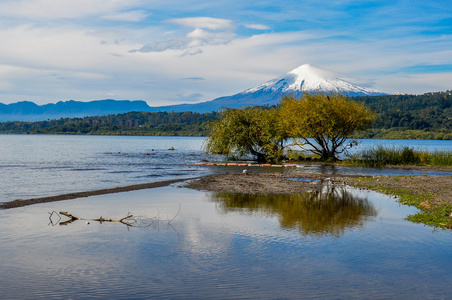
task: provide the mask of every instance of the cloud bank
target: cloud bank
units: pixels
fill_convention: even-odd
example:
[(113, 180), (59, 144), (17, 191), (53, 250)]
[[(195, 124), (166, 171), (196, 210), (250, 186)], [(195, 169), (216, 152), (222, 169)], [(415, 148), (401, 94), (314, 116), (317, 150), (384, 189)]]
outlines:
[(0, 103), (9, 103), (26, 100), (41, 104), (66, 100), (91, 100), (108, 98), (145, 100), (152, 106), (211, 100), (218, 97), (234, 94), (281, 75), (302, 64), (307, 63), (349, 76), (351, 82), (389, 93), (394, 92), (419, 93), (452, 89), (452, 9), (448, 1), (418, 2), (395, 1), (389, 2), (351, 2), (347, 0), (322, 2), (289, 0), (281, 2), (251, 1), (205, 1), (155, 0), (151, 1), (139, 0), (17, 0), (0, 2)]
[(180, 18), (167, 20), (168, 23), (172, 23), (196, 29), (189, 32), (184, 35), (159, 41), (154, 41), (145, 45), (139, 49), (131, 50), (130, 53), (141, 52), (145, 53), (152, 52), (162, 52), (168, 50), (182, 50), (182, 56), (191, 55), (195, 55), (203, 53), (202, 46), (211, 45), (221, 45), (230, 43), (236, 36), (232, 31), (234, 28), (233, 24), (231, 20), (211, 18), (209, 17), (197, 17), (195, 18)]

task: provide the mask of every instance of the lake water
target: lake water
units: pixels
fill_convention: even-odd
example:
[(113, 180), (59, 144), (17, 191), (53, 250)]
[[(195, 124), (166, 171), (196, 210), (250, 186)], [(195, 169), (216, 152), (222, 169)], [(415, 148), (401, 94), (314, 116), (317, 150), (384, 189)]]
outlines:
[[(58, 135), (0, 135), (0, 202), (63, 194), (67, 193), (93, 190), (180, 178), (188, 178), (223, 172), (241, 172), (243, 168), (195, 166), (195, 163), (205, 159), (202, 148), (205, 137), (151, 137), (129, 136), (80, 136)], [(386, 170), (366, 168), (355, 168), (309, 165), (299, 165), (299, 168), (288, 170), (276, 168), (265, 169), (255, 168), (251, 171), (268, 171), (343, 174), (381, 175), (421, 175), (426, 172), (401, 170)], [(368, 140), (361, 140), (360, 147), (369, 147), (379, 144), (401, 146), (419, 147), (432, 151), (436, 149), (452, 151), (452, 141)], [(428, 175), (445, 175), (441, 172), (427, 172)], [(210, 160), (218, 160), (218, 158), (210, 158)], [(171, 152), (170, 147), (176, 149)]]
[[(449, 299), (452, 280), (452, 234), (448, 231), (435, 231), (430, 228), (403, 220), (409, 214), (416, 212), (413, 208), (399, 205), (392, 199), (377, 193), (345, 189), (326, 189), (321, 195), (305, 194), (286, 196), (265, 196), (206, 193), (175, 187), (160, 188), (41, 204), (0, 211), (0, 286), (2, 299), (370, 299)], [(52, 215), (52, 223), (48, 216), (51, 211), (66, 211), (81, 218), (122, 218), (129, 212), (138, 218), (130, 226), (120, 223), (99, 222), (80, 220), (62, 226), (68, 218)]]
[[(398, 204), (395, 199), (375, 192), (368, 192), (342, 187), (325, 186), (321, 194), (258, 196), (193, 191), (176, 185), (165, 187), (40, 204), (0, 211), (0, 298), (5, 299), (316, 299), (361, 299), (366, 298), (449, 299), (452, 280), (452, 233), (409, 222), (403, 219), (408, 215), (415, 213), (416, 209)], [(187, 178), (222, 172), (241, 172), (242, 168), (194, 166), (204, 158), (202, 151), (203, 138), (167, 137), (58, 136), (0, 135), (1, 201), (45, 196), (178, 178)], [(270, 168), (257, 168), (251, 171), (308, 172), (393, 175), (418, 173), (412, 171), (325, 167), (309, 165), (301, 165), (296, 169)], [(82, 220), (67, 222), (68, 218), (53, 212), (66, 211), (82, 219), (107, 218), (121, 219), (130, 213), (134, 216), (123, 223)], [(452, 142), (411, 141), (413, 147), (435, 144), (438, 149), (452, 150)], [(379, 142), (363, 140), (362, 145), (373, 145)], [(437, 172), (429, 175), (450, 174)]]

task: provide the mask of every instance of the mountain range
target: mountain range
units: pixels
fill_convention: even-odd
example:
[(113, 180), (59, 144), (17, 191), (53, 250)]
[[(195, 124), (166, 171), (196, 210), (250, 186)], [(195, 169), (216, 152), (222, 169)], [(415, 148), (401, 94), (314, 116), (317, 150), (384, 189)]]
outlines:
[(71, 100), (54, 104), (38, 105), (32, 102), (25, 101), (6, 105), (0, 103), (0, 122), (11, 121), (36, 121), (66, 117), (78, 117), (114, 114), (136, 111), (171, 111), (178, 112), (189, 111), (202, 113), (216, 111), (223, 107), (236, 108), (258, 105), (276, 105), (284, 94), (289, 94), (297, 96), (303, 93), (321, 92), (330, 93), (338, 93), (349, 96), (368, 96), (385, 95), (385, 93), (357, 86), (339, 78), (333, 73), (310, 65), (304, 64), (282, 76), (271, 80), (232, 96), (221, 97), (210, 101), (192, 104), (184, 104), (167, 106), (151, 107), (144, 101), (138, 100), (133, 101), (127, 100), (101, 100), (86, 102), (75, 101)]

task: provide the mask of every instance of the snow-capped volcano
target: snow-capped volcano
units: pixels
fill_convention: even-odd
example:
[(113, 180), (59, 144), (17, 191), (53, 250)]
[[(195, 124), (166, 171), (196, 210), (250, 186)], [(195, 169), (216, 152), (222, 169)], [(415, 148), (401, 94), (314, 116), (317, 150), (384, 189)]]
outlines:
[(304, 64), (289, 72), (283, 76), (266, 82), (253, 88), (244, 91), (243, 94), (260, 92), (278, 92), (284, 94), (298, 94), (306, 92), (310, 93), (314, 92), (339, 93), (343, 95), (354, 96), (377, 95), (384, 95), (384, 93), (369, 89), (360, 87), (338, 78), (335, 73), (312, 66), (308, 64)]
[(277, 105), (284, 95), (288, 94), (298, 96), (304, 93), (313, 93), (317, 92), (330, 93), (338, 93), (349, 96), (363, 96), (384, 95), (386, 94), (371, 89), (363, 88), (340, 79), (332, 72), (324, 70), (306, 64), (300, 66), (281, 77), (268, 81), (253, 88), (248, 89), (240, 93), (231, 96), (221, 97), (210, 101), (193, 104), (185, 104), (162, 107), (157, 107), (150, 109), (153, 111), (171, 111), (180, 112), (184, 111), (207, 112), (216, 111), (222, 107), (233, 108), (237, 108), (249, 106)]

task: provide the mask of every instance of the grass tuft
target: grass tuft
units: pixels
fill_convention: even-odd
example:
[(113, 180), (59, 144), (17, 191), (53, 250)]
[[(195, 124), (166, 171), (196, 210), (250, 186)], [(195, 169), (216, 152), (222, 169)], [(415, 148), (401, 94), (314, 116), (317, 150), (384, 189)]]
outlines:
[[(396, 196), (398, 202), (404, 205), (414, 206), (420, 210), (417, 213), (407, 216), (406, 219), (412, 222), (425, 224), (436, 228), (447, 229), (452, 229), (452, 204), (435, 202), (435, 196), (429, 193), (423, 192), (420, 193), (396, 187), (389, 184), (381, 184), (378, 179), (379, 178), (362, 178), (356, 179), (353, 185), (356, 187), (363, 187), (367, 189), (374, 190), (389, 195)], [(397, 176), (400, 178), (394, 177), (390, 178), (396, 182), (400, 179), (407, 176)]]
[(446, 151), (436, 150), (433, 152), (427, 152), (429, 151), (420, 148), (416, 149), (405, 146), (406, 147), (387, 147), (380, 145), (371, 148), (365, 149), (358, 153), (353, 155), (348, 159), (344, 161), (355, 166), (377, 167), (381, 167), (385, 165), (419, 165), (442, 166), (452, 166), (452, 151)]

